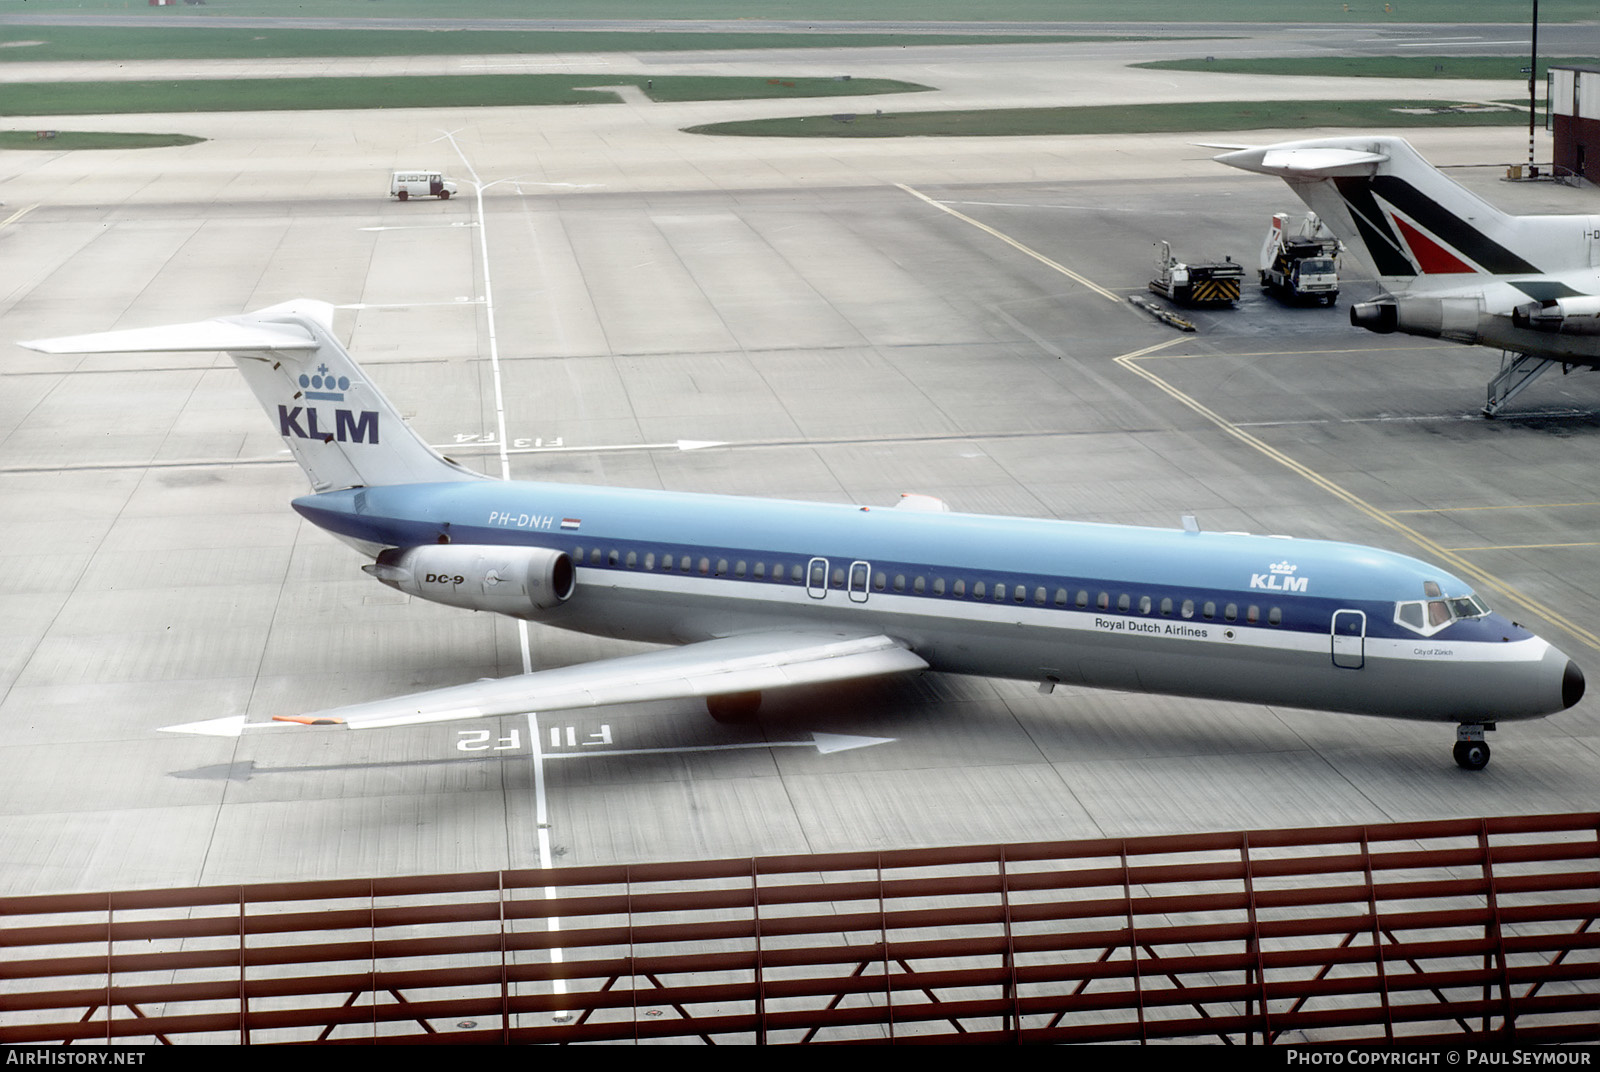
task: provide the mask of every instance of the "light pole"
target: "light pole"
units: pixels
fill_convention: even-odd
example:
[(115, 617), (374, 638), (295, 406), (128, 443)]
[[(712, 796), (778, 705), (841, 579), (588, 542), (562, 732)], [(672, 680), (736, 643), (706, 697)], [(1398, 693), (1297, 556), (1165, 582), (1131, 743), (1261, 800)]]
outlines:
[(1531, 56), (1530, 60), (1528, 86), (1529, 100), (1529, 117), (1528, 124), (1529, 140), (1528, 161), (1530, 178), (1536, 174), (1534, 160), (1535, 142), (1536, 94), (1537, 66), (1538, 11), (1538, 0), (1532, 0)]

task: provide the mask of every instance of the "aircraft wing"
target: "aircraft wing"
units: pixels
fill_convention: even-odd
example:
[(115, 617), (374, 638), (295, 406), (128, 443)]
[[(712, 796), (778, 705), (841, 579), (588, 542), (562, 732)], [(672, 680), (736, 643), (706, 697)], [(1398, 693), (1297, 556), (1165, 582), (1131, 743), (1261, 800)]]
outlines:
[(927, 668), (924, 660), (888, 636), (796, 631), (771, 631), (718, 638), (677, 647), (498, 679), (491, 679), (393, 698), (253, 723), (241, 716), (163, 727), (165, 731), (233, 737), (252, 729), (283, 727), (287, 723), (341, 726), (348, 729), (375, 729), (539, 711), (565, 710), (644, 701), (723, 695), (806, 684), (874, 677)]

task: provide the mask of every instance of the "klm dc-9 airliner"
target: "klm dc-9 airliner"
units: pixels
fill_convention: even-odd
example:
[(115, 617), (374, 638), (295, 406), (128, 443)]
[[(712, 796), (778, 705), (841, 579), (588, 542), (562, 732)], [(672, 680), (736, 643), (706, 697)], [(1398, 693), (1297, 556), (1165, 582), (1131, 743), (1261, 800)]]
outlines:
[(1489, 609), (1461, 580), (1426, 562), (1366, 546), (1280, 537), (959, 514), (929, 497), (910, 495), (888, 508), (488, 479), (438, 455), (409, 428), (336, 339), (329, 304), (300, 300), (232, 318), (23, 343), (46, 353), (227, 351), (311, 481), (313, 493), (292, 502), (299, 514), (373, 559), (364, 569), (380, 582), (421, 599), (671, 648), (260, 722), (236, 716), (170, 727), (179, 731), (233, 735), (286, 722), (364, 729), (699, 696), (719, 720), (750, 718), (766, 690), (928, 670), (1062, 684), (1457, 723), (1456, 762), (1480, 770), (1490, 759), (1484, 733), (1501, 721), (1541, 717), (1574, 706), (1585, 691), (1583, 673), (1561, 650)]

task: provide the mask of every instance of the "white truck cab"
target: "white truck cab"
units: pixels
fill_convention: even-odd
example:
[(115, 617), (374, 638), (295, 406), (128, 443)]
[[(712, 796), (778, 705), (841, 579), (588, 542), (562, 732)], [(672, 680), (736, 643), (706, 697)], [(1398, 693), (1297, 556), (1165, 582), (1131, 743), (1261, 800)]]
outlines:
[(392, 173), (390, 195), (404, 202), (411, 197), (435, 196), (441, 199), (447, 199), (457, 192), (457, 185), (437, 171), (421, 170), (398, 170)]

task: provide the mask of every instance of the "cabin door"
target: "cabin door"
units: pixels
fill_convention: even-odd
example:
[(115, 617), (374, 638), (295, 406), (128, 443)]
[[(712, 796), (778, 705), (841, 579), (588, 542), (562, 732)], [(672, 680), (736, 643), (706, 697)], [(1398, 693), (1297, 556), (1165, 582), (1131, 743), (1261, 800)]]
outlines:
[(847, 595), (852, 602), (864, 603), (869, 599), (870, 564), (864, 561), (858, 560), (851, 563), (847, 583)]
[(1358, 669), (1364, 667), (1364, 643), (1366, 618), (1365, 613), (1357, 610), (1339, 610), (1334, 613), (1331, 631), (1332, 659), (1336, 667)]
[(827, 596), (829, 559), (822, 557), (812, 557), (808, 563), (806, 578), (806, 589), (809, 596), (816, 599), (823, 599)]

